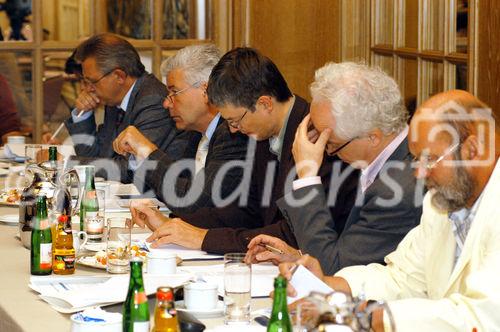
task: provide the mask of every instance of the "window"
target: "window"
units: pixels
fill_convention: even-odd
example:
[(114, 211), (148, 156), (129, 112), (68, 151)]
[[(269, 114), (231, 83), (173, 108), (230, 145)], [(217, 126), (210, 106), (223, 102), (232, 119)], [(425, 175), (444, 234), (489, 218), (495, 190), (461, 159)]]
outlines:
[[(2, 74), (15, 83), (15, 88), (19, 93), (17, 107), (28, 113), (24, 121), (34, 130), (33, 140), (39, 143), (42, 132), (54, 130), (64, 118), (69, 116), (69, 108), (73, 106), (78, 89), (78, 82), (72, 81), (63, 75), (65, 61), (82, 38), (101, 32), (113, 32), (124, 36), (136, 47), (147, 70), (153, 73), (160, 78), (160, 65), (166, 56), (187, 45), (213, 40), (214, 24), (211, 20), (217, 8), (211, 4), (214, 0), (31, 0), (0, 0), (0, 10), (9, 5), (21, 10), (8, 12), (4, 10), (0, 11), (0, 31), (5, 40), (0, 42), (0, 57), (7, 57), (12, 66), (0, 66), (0, 75), (3, 67), (10, 70)], [(13, 12), (22, 13), (23, 17), (9, 16)], [(30, 23), (19, 24), (24, 19)]]

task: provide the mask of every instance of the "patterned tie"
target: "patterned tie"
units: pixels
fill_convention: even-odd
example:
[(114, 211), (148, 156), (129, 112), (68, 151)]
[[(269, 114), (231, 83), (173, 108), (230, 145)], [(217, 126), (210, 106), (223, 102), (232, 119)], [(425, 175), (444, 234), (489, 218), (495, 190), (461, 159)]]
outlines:
[(203, 135), (198, 145), (198, 146), (195, 159), (195, 172), (197, 173), (202, 169), (204, 168), (209, 146), (209, 141), (206, 135)]

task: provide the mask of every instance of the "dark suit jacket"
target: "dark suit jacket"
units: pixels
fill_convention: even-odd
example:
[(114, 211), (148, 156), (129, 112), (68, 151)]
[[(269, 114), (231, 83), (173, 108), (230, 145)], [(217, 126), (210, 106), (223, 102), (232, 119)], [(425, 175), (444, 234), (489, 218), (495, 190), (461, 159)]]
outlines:
[[(280, 160), (269, 149), (269, 140), (257, 142), (250, 181), (249, 188), (245, 188), (245, 192), (249, 191), (247, 204), (240, 207), (238, 202), (223, 208), (200, 209), (194, 214), (183, 216), (184, 220), (196, 226), (209, 229), (204, 239), (202, 246), (203, 250), (216, 253), (239, 252), (245, 252), (249, 241), (258, 234), (267, 234), (281, 238), (292, 246), (296, 246), (296, 241), (294, 236), (279, 210), (275, 201), (290, 190), (293, 177), (286, 179), (295, 165), (291, 152), (296, 130), (301, 121), (309, 112), (309, 104), (303, 99), (297, 96), (288, 120)], [(332, 213), (338, 220), (346, 220), (354, 200), (356, 184), (346, 181), (345, 189), (339, 196), (339, 203), (333, 208)], [(326, 158), (320, 170), (320, 174), (324, 177), (325, 183), (329, 183), (329, 176), (332, 166), (333, 158)]]
[(119, 110), (115, 107), (105, 107), (104, 123), (97, 128), (94, 115), (84, 121), (76, 123), (70, 118), (64, 122), (73, 140), (78, 160), (89, 163), (98, 158), (103, 158), (114, 161), (110, 166), (105, 163), (98, 163), (101, 169), (97, 175), (125, 182), (129, 182), (128, 159), (114, 152), (112, 144), (120, 132), (130, 125), (135, 126), (151, 141), (174, 158), (180, 158), (187, 144), (186, 134), (176, 129), (175, 124), (168, 111), (163, 108), (162, 104), (167, 94), (165, 86), (152, 74), (143, 74), (136, 82), (131, 94), (125, 115), (121, 123), (117, 125), (117, 120)]
[[(180, 216), (184, 214), (194, 212), (200, 208), (214, 206), (212, 195), (214, 186), (222, 198), (226, 198), (237, 186), (241, 180), (243, 172), (242, 167), (235, 167), (228, 170), (222, 180), (215, 183), (216, 176), (223, 166), (228, 162), (245, 159), (247, 150), (248, 137), (239, 133), (231, 134), (226, 121), (220, 117), (216, 128), (210, 140), (204, 169), (197, 173), (194, 179), (190, 171), (183, 171), (175, 178), (166, 175), (178, 159), (173, 159), (166, 153), (160, 150), (153, 152), (137, 171), (135, 175), (146, 174), (145, 180), (147, 185), (155, 192), (156, 196), (168, 206), (176, 216)], [(194, 169), (196, 150), (202, 135), (198, 134), (192, 136), (189, 146), (195, 149), (187, 149), (183, 157), (183, 166), (189, 166)], [(191, 191), (195, 193), (200, 192), (196, 201), (185, 195)], [(168, 195), (168, 190), (175, 190), (175, 195)], [(172, 183), (176, 184), (172, 188)], [(177, 175), (177, 172), (171, 174)]]
[[(347, 266), (358, 265), (365, 265), (371, 263), (383, 263), (383, 258), (395, 249), (406, 233), (419, 224), (421, 213), (421, 200), (416, 202), (417, 181), (413, 175), (413, 170), (411, 166), (412, 159), (405, 139), (390, 157), (380, 172), (364, 194), (364, 199), (354, 206), (346, 222), (343, 232), (339, 234), (335, 228), (336, 218), (330, 213), (322, 185), (316, 185), (302, 188), (292, 193), (296, 197), (303, 197), (312, 192), (316, 193), (308, 204), (298, 208), (289, 205), (285, 197), (279, 200), (278, 204), (293, 230), (300, 248), (303, 252), (318, 258), (325, 273), (330, 275)], [(381, 206), (380, 200), (389, 200), (399, 195), (401, 199), (395, 205), (388, 207)], [(400, 191), (394, 190), (395, 185)]]

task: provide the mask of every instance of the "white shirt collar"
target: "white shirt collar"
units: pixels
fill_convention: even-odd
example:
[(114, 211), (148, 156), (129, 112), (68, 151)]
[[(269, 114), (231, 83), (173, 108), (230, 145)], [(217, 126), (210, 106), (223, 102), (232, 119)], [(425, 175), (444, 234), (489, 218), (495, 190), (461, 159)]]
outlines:
[(221, 113), (217, 113), (217, 114), (211, 121), (209, 125), (206, 130), (204, 135), (207, 137), (208, 141), (210, 141), (212, 136), (216, 129), (221, 115), (219, 114)]
[(124, 111), (125, 111), (126, 113), (127, 109), (130, 99), (131, 93), (137, 81), (136, 79), (128, 91), (127, 93), (122, 100), (122, 101), (119, 107)]
[(369, 166), (361, 171), (360, 181), (362, 192), (365, 192), (367, 189), (373, 182), (385, 163), (394, 152), (404, 140), (407, 137), (409, 128), (407, 125), (392, 141), (391, 143), (387, 145), (381, 153), (371, 162)]

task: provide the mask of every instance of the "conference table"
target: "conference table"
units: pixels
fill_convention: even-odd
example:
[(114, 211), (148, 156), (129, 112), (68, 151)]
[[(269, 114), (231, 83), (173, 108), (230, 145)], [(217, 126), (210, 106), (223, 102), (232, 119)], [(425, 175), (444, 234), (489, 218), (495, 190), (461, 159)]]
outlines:
[[(63, 314), (56, 311), (48, 304), (38, 297), (38, 293), (31, 290), (28, 286), (30, 278), (30, 251), (24, 248), (17, 237), (18, 231), (18, 224), (5, 224), (0, 222), (0, 251), (1, 257), (0, 288), (0, 331), (14, 332), (19, 331), (71, 331), (71, 325), (70, 314)], [(95, 275), (107, 275), (106, 271), (77, 265), (75, 276)], [(223, 329), (223, 317), (207, 319), (198, 319), (210, 330)], [(258, 309), (271, 307), (272, 303), (270, 298), (252, 299), (251, 306), (253, 311)], [(18, 213), (18, 209), (13, 207), (0, 206), (0, 216)], [(221, 260), (216, 261), (184, 261), (181, 265), (221, 264)], [(239, 328), (235, 330), (250, 330), (255, 331), (266, 330), (258, 327), (253, 320), (249, 326)], [(120, 311), (121, 304), (103, 308), (110, 311)], [(4, 180), (0, 177), (0, 191), (3, 187)], [(150, 311), (154, 309), (154, 298), (150, 307)], [(153, 314), (150, 319), (153, 320)]]

